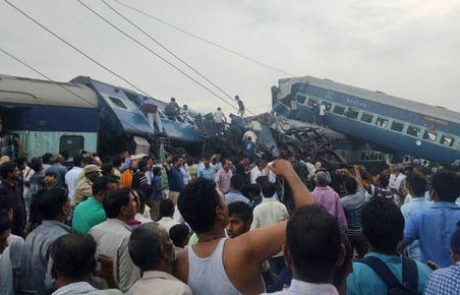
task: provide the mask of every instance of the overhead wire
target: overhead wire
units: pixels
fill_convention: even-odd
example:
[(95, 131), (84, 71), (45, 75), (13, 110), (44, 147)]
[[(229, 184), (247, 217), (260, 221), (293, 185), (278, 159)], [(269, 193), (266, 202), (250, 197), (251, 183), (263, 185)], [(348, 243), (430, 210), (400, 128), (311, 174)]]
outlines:
[(196, 79), (162, 56), (129, 34), (124, 31), (89, 6), (81, 0), (75, 0), (112, 27), (119, 32), (136, 43), (140, 46), (154, 55), (164, 62), (166, 63), (203, 88), (234, 109), (239, 110), (232, 104), (227, 101), (217, 93)]
[[(221, 92), (226, 96), (233, 102), (233, 97), (220, 87), (214, 82), (205, 76), (198, 70), (183, 59), (155, 38), (126, 16), (109, 4), (104, 0), (99, 0), (104, 4), (111, 10), (115, 13), (133, 26), (142, 33), (148, 38), (154, 42), (191, 70), (195, 73), (213, 86)], [(249, 114), (255, 115), (250, 110), (246, 108)]]
[(83, 100), (91, 106), (96, 107), (92, 102), (83, 97), (60, 84), (55, 81), (50, 77), (45, 74), (32, 66), (28, 64), (21, 59), (11, 53), (0, 47), (0, 51), (4, 53), (6, 55), (28, 68), (37, 74), (56, 85), (62, 88), (67, 91)]
[(286, 71), (270, 65), (254, 58), (248, 56), (222, 45), (200, 36), (177, 26), (160, 18), (149, 13), (143, 11), (130, 5), (118, 0), (111, 0), (130, 9), (146, 16), (171, 28), (182, 33), (215, 47), (246, 60), (264, 67), (283, 74), (287, 75), (291, 77), (295, 77), (295, 75)]
[(65, 44), (70, 47), (89, 60), (105, 70), (113, 75), (117, 77), (138, 91), (145, 95), (153, 97), (138, 87), (129, 80), (121, 75), (112, 70), (84, 52), (80, 49), (66, 40), (50, 29), (45, 26), (37, 20), (9, 1), (7, 0), (2, 0), (5, 2), (21, 14), (33, 22), (47, 32)]
[[(93, 103), (86, 98), (77, 93), (76, 93), (69, 89), (65, 87), (60, 83), (57, 82), (50, 77), (24, 61), (11, 53), (0, 47), (0, 51), (2, 52), (19, 63), (23, 65), (47, 80), (48, 81), (63, 89), (68, 92), (87, 103), (91, 106), (96, 107)], [(136, 126), (119, 118), (120, 122), (121, 122), (135, 129), (138, 129), (138, 126)]]

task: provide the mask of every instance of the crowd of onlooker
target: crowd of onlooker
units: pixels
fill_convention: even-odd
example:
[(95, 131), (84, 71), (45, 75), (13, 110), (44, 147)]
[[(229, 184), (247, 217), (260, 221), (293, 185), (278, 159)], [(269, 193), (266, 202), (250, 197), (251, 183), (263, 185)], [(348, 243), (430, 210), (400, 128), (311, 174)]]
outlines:
[(294, 158), (270, 162), (264, 159), (220, 159), (219, 155), (206, 155), (197, 159), (184, 154), (162, 155), (158, 158), (143, 154), (130, 155), (126, 152), (112, 157), (101, 157), (84, 151), (70, 160), (66, 154), (46, 154), (38, 158), (0, 158), (0, 294), (158, 294), (256, 294), (278, 292), (282, 294), (460, 294), (460, 207), (455, 203), (460, 196), (460, 175), (447, 169), (428, 171), (425, 167), (389, 165), (386, 169), (375, 171), (359, 166), (328, 167), (326, 163), (310, 163)]

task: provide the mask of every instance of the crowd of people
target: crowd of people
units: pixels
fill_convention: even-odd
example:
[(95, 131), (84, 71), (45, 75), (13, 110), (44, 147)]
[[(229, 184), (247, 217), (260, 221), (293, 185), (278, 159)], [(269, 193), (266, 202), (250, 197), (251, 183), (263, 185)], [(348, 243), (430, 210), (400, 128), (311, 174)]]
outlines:
[(219, 155), (204, 155), (197, 159), (185, 154), (172, 154), (161, 160), (149, 155), (130, 155), (126, 152), (112, 157), (101, 157), (84, 151), (69, 161), (67, 156), (47, 154), (33, 159), (2, 157), (0, 167), (0, 294), (51, 294), (55, 295), (96, 294), (328, 294), (460, 294), (460, 207), (455, 203), (460, 196), (460, 175), (445, 168), (430, 172), (425, 167), (392, 165), (382, 171), (371, 171), (361, 166), (328, 167), (326, 163), (309, 163), (293, 157), (270, 162), (265, 159), (233, 158), (220, 159)]

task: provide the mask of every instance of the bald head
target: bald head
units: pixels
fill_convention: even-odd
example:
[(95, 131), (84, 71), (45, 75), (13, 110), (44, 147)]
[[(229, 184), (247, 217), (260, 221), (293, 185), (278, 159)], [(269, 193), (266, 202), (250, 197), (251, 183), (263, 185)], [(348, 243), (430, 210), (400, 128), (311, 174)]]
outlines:
[(165, 253), (171, 248), (172, 250), (172, 245), (169, 239), (168, 233), (161, 227), (154, 223), (147, 223), (135, 229), (131, 234), (128, 246), (130, 256), (135, 265), (139, 267), (143, 271), (147, 271), (156, 270), (158, 265), (161, 260), (168, 257), (171, 253)]
[(327, 178), (328, 178), (326, 173), (322, 171), (320, 171), (315, 174), (315, 183), (319, 186), (324, 187), (322, 186), (327, 186)]

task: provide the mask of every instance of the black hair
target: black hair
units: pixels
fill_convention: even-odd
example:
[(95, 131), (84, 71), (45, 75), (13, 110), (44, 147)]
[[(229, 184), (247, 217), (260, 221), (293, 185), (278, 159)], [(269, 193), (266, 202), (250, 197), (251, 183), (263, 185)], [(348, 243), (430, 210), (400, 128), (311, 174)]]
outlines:
[(172, 227), (171, 227), (169, 231), (169, 235), (174, 245), (177, 247), (183, 248), (185, 245), (186, 240), (189, 234), (190, 234), (190, 230), (188, 226), (184, 224), (177, 224)]
[(53, 171), (46, 170), (45, 172), (45, 176), (52, 176), (56, 178), (57, 178), (57, 173)]
[(247, 204), (241, 201), (236, 201), (238, 202), (233, 202), (228, 205), (228, 208), (229, 216), (235, 215), (237, 216), (244, 222), (252, 221), (253, 219), (253, 213), (251, 207)]
[(43, 166), (42, 161), (42, 159), (38, 157), (36, 157), (31, 159), (30, 167), (36, 172), (39, 172)]
[(259, 187), (262, 187), (265, 183), (269, 181), (268, 176), (260, 176), (256, 178), (256, 182), (258, 186), (259, 184)]
[(68, 160), (70, 156), (68, 151), (64, 151), (60, 152), (60, 153), (63, 158), (63, 159), (67, 161)]
[(0, 176), (3, 180), (4, 179), (8, 178), (8, 174), (11, 173), (13, 173), (17, 166), (16, 162), (12, 161), (10, 161), (3, 163), (0, 167)]
[(351, 177), (347, 176), (343, 180), (345, 188), (347, 192), (347, 194), (355, 194), (357, 191), (358, 185), (355, 179)]
[(153, 173), (155, 176), (160, 175), (161, 175), (162, 168), (158, 166), (155, 166), (153, 169)]
[(49, 164), (51, 159), (53, 155), (50, 153), (46, 153), (42, 156), (42, 160), (44, 164)]
[(432, 177), (431, 182), (431, 186), (433, 190), (437, 193), (438, 197), (441, 201), (454, 202), (460, 195), (460, 177), (452, 171), (442, 170), (435, 173)]
[(192, 230), (198, 233), (206, 232), (214, 226), (216, 215), (216, 209), (221, 202), (219, 193), (216, 190), (216, 185), (214, 181), (202, 178), (200, 178), (195, 181), (187, 185), (181, 193), (178, 199), (178, 208), (185, 221), (191, 226)]
[(120, 156), (118, 155), (113, 157), (112, 162), (113, 166), (117, 168), (121, 166), (124, 162), (124, 159)]
[(109, 183), (117, 183), (117, 180), (109, 176), (101, 176), (97, 178), (96, 178), (94, 182), (93, 181), (92, 190), (93, 196), (94, 196), (102, 192), (107, 192), (107, 187)]
[(82, 163), (82, 156), (80, 155), (75, 155), (73, 158), (73, 163), (75, 167), (80, 167)]
[(126, 188), (124, 189), (118, 189), (112, 192), (105, 198), (103, 203), (104, 209), (108, 218), (115, 218), (119, 216), (122, 206), (124, 206), (128, 204), (130, 199), (130, 194), (132, 191), (132, 189)]
[(407, 184), (411, 191), (415, 194), (413, 197), (418, 197), (423, 196), (427, 189), (427, 182), (425, 177), (419, 174), (410, 172), (406, 179)]
[(230, 181), (231, 183), (232, 188), (234, 188), (236, 190), (240, 191), (244, 184), (244, 180), (243, 176), (239, 175), (240, 174), (236, 174), (232, 176)]
[(12, 228), (12, 222), (7, 213), (5, 212), (0, 212), (0, 233), (3, 233), (8, 230)]
[(262, 195), (263, 193), (264, 198), (269, 198), (273, 197), (273, 196), (276, 192), (276, 188), (274, 184), (268, 181), (264, 183), (261, 190), (262, 190)]
[(144, 171), (146, 168), (147, 167), (149, 158), (148, 157), (144, 157), (138, 161), (138, 168), (140, 171)]
[(385, 254), (392, 253), (396, 250), (398, 244), (403, 238), (404, 222), (404, 218), (400, 210), (392, 200), (384, 198), (375, 198), (365, 205), (362, 211), (362, 221), (363, 233), (369, 242), (376, 250)]
[(254, 184), (249, 184), (251, 185), (247, 185), (242, 188), (242, 194), (249, 199), (251, 199), (251, 195), (256, 196), (260, 196), (261, 190), (259, 186), (260, 185)]
[(389, 184), (389, 176), (384, 174), (380, 174), (379, 179), (381, 189), (382, 188), (387, 188)]
[(44, 220), (53, 220), (58, 218), (61, 214), (64, 206), (68, 201), (66, 190), (62, 188), (52, 188), (52, 189), (44, 193), (39, 197), (38, 202), (38, 207), (41, 215)]
[(331, 283), (334, 270), (340, 252), (341, 244), (340, 230), (336, 218), (331, 215), (322, 207), (318, 205), (312, 205), (300, 208), (295, 211), (292, 217), (288, 222), (286, 230), (286, 244), (291, 254), (293, 263), (301, 279), (301, 280), (313, 283)]
[(51, 255), (55, 269), (66, 278), (73, 280), (78, 280), (83, 279), (92, 273), (96, 267), (96, 259), (95, 257), (97, 245), (95, 239), (90, 235), (84, 235), (77, 233), (73, 233), (71, 234), (63, 235), (53, 242), (51, 249)]
[(174, 155), (172, 158), (172, 163), (174, 164), (179, 161), (182, 157), (183, 156), (178, 155)]
[(159, 208), (160, 214), (163, 217), (169, 217), (173, 216), (174, 212), (174, 206), (173, 202), (169, 199), (164, 199), (162, 200), (161, 200)]
[(156, 269), (156, 265), (160, 259), (161, 246), (164, 244), (164, 240), (168, 238), (166, 232), (154, 223), (147, 223), (136, 228), (131, 234), (128, 245), (129, 254), (134, 264), (140, 268), (142, 272)]
[(104, 176), (108, 176), (112, 175), (113, 164), (111, 163), (103, 163), (101, 167), (101, 171)]
[(25, 167), (27, 163), (27, 158), (23, 156), (22, 156), (20, 157), (19, 157), (14, 160), (20, 170), (23, 170)]
[(333, 284), (337, 289), (341, 284), (346, 278), (347, 273), (348, 275), (348, 270), (349, 266), (353, 263), (353, 249), (346, 233), (342, 232), (341, 233), (341, 244), (344, 246), (345, 250), (345, 255), (344, 260), (342, 265), (336, 267), (334, 273)]

